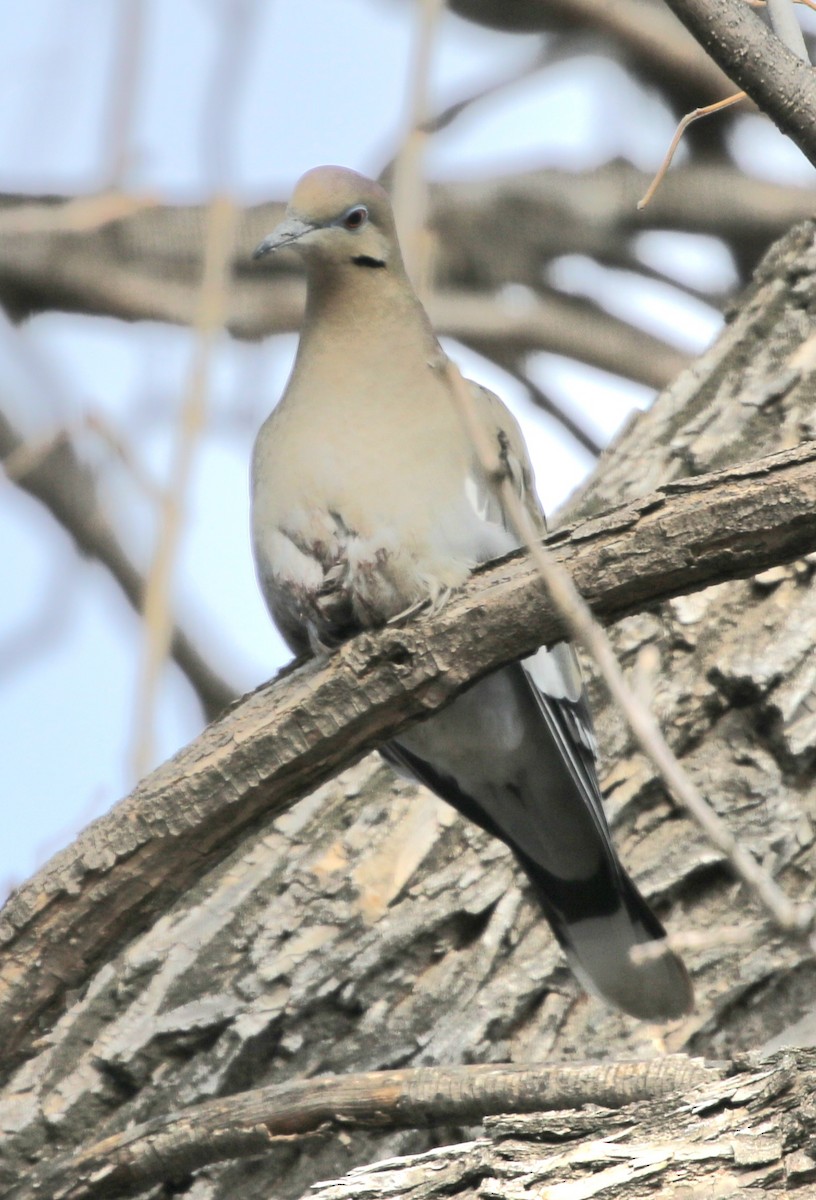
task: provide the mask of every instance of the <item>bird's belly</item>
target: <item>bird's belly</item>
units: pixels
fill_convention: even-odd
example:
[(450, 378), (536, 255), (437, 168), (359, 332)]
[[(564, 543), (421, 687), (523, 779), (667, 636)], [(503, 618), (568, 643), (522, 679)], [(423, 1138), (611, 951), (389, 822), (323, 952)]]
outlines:
[(377, 627), (425, 600), (436, 602), (464, 583), (474, 566), (509, 549), (514, 542), (503, 527), (486, 520), (468, 489), (467, 463), (454, 457), (445, 471), (434, 470), (431, 446), (410, 447), (411, 472), (394, 469), (402, 461), (397, 453), (384, 454), (383, 438), (368, 437), (342, 445), (343, 438), (322, 437), (309, 456), (295, 454), (280, 430), (263, 448), (273, 489), (256, 488), (253, 497), (253, 546), (262, 588), (276, 622), (300, 623), (313, 643), (332, 644), (359, 629)]
[(436, 604), (452, 589), (462, 585), (474, 564), (462, 555), (452, 556), (434, 544), (403, 537), (385, 522), (379, 529), (360, 531), (348, 527), (341, 514), (332, 510), (327, 520), (289, 521), (286, 528), (270, 528), (259, 521), (254, 531), (255, 553), (262, 589), (275, 619), (284, 628), (299, 625), (313, 645), (330, 646), (362, 629), (377, 627), (426, 600)]

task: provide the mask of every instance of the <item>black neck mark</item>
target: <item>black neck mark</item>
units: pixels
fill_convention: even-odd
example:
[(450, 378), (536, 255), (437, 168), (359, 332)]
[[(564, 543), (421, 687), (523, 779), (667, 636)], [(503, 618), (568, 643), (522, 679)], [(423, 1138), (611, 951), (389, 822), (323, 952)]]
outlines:
[(367, 255), (359, 255), (351, 258), (351, 262), (356, 265), (364, 267), (375, 268), (386, 268), (386, 262)]

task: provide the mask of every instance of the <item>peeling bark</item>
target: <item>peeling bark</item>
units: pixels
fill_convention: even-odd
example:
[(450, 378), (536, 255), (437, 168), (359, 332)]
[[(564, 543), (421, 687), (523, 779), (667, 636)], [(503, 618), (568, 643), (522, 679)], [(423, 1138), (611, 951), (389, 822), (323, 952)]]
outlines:
[(679, 1055), (643, 1062), (518, 1067), (510, 1065), (433, 1068), (326, 1077), (259, 1089), (198, 1105), (126, 1130), (40, 1169), (7, 1196), (7, 1200), (36, 1200), (46, 1194), (53, 1200), (96, 1200), (101, 1197), (133, 1195), (152, 1183), (188, 1173), (204, 1165), (266, 1154), (277, 1140), (310, 1133), (347, 1133), (353, 1128), (413, 1128), (453, 1121), (477, 1121), (491, 1114), (538, 1112), (599, 1103), (613, 1108), (678, 1092), (719, 1074), (702, 1063)]
[(580, 1200), (624, 1196), (629, 1200), (652, 1200), (658, 1190), (661, 1196), (705, 1195), (713, 1200), (741, 1195), (812, 1197), (816, 1170), (813, 1146), (816, 1123), (814, 1056), (790, 1054), (771, 1066), (746, 1069), (722, 1083), (703, 1084), (682, 1098), (635, 1105), (616, 1113), (606, 1109), (563, 1112), (555, 1116), (502, 1116), (486, 1120), (486, 1136), (476, 1141), (371, 1165), (336, 1181), (320, 1183), (308, 1193), (319, 1200), (370, 1200), (371, 1195), (408, 1196), (415, 1200), (439, 1196), (475, 1196), (508, 1200)]

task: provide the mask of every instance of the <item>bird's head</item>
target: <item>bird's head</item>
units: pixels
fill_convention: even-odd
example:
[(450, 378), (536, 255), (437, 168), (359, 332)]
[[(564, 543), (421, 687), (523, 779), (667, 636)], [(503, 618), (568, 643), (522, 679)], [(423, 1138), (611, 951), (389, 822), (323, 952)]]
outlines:
[(298, 251), (306, 260), (329, 266), (349, 263), (362, 268), (383, 268), (400, 263), (392, 210), (388, 195), (379, 184), (351, 170), (335, 166), (322, 166), (308, 171), (297, 183), (283, 221), (254, 251), (253, 258), (257, 259), (286, 246)]

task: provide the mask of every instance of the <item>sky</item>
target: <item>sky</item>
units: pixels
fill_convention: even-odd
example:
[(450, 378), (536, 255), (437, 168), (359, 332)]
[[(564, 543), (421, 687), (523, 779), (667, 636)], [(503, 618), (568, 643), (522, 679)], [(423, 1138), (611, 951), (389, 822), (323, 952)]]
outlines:
[[(141, 62), (121, 181), (128, 191), (157, 191), (167, 203), (205, 201), (220, 176), (242, 202), (284, 198), (304, 169), (332, 161), (376, 175), (404, 137), (416, 32), (416, 5), (401, 0), (145, 0)], [(36, 501), (0, 481), (0, 724), (5, 736), (0, 807), (0, 895), (133, 786), (134, 709), (144, 649), (139, 622), (101, 566), (77, 557), (68, 538)], [(255, 346), (223, 337), (215, 355), (206, 432), (196, 460), (176, 578), (174, 614), (235, 688), (246, 691), (270, 676), (287, 657), (258, 595), (249, 548), (247, 474), (252, 437), (284, 386), (297, 341), (290, 335)], [(83, 195), (108, 185), (116, 166), (115, 91), (123, 24), (131, 0), (4, 0), (0, 21), (0, 191)], [(10, 414), (28, 438), (43, 438), (62, 426), (80, 428), (87, 412), (100, 415), (131, 444), (139, 473), (160, 487), (166, 480), (195, 339), (186, 329), (44, 313), (15, 333), (0, 323), (0, 386)], [(482, 177), (537, 166), (582, 170), (622, 156), (643, 170), (655, 169), (673, 132), (673, 120), (654, 94), (643, 93), (612, 61), (591, 55), (562, 62), (475, 105), (428, 146), (424, 170), (433, 181)], [(565, 256), (553, 266), (553, 280), (567, 292), (597, 297), (609, 310), (698, 354), (718, 332), (721, 317), (705, 303), (577, 256)], [(431, 110), (523, 71), (538, 51), (538, 39), (481, 30), (446, 13), (435, 44), (430, 86)], [(591, 467), (590, 458), (532, 408), (519, 384), (459, 345), (445, 346), (467, 372), (497, 390), (518, 415), (529, 443), (545, 508), (557, 507)], [(554, 355), (540, 354), (532, 369), (548, 391), (608, 439), (634, 407), (649, 404), (651, 391)], [(76, 445), (98, 472), (100, 489), (125, 544), (143, 561), (149, 561), (156, 528), (143, 484), (111, 464), (107, 447), (85, 431)], [(659, 265), (683, 284), (728, 288), (736, 277), (727, 251), (712, 239), (644, 233), (637, 248), (645, 265)], [(745, 170), (793, 182), (812, 181), (805, 161), (761, 117), (744, 117), (734, 137), (734, 151)], [(156, 764), (201, 731), (201, 713), (189, 686), (173, 665), (166, 668), (157, 711)], [(212, 88), (229, 7), (246, 13), (242, 75), (228, 105)], [(214, 153), (214, 129), (230, 129), (223, 153)]]

